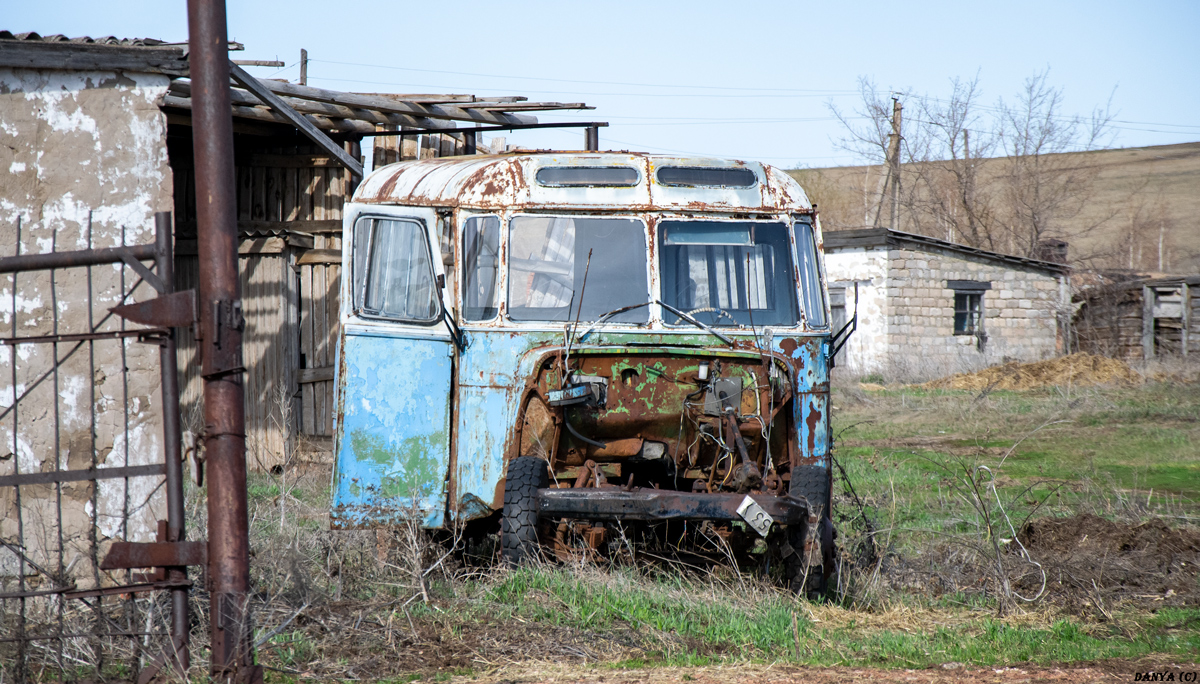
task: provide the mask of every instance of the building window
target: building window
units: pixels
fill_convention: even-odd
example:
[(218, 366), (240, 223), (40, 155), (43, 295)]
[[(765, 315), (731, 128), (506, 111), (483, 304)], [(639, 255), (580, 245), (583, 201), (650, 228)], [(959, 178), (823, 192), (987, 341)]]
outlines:
[(956, 280), (949, 280), (945, 286), (954, 292), (954, 335), (973, 335), (977, 341), (977, 349), (983, 353), (987, 341), (987, 337), (984, 327), (985, 316), (984, 309), (984, 296), (987, 290), (991, 290), (991, 282)]
[(959, 335), (973, 335), (982, 332), (982, 304), (983, 292), (961, 292), (955, 292), (954, 299), (954, 334)]

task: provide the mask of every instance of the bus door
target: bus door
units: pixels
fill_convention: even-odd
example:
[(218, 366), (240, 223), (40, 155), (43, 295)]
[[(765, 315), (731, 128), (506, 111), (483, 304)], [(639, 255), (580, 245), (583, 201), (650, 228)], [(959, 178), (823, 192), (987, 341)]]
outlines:
[(340, 333), (337, 377), (338, 397), (333, 513), (337, 525), (348, 526), (385, 524), (419, 517), (424, 527), (442, 527), (446, 505), (446, 482), (450, 458), (450, 416), (454, 341), (444, 320), (443, 273), (436, 233), (437, 218), (432, 210), (406, 209), (402, 213), (364, 214), (356, 218), (351, 233), (352, 250), (343, 291), (343, 306), (352, 306)]

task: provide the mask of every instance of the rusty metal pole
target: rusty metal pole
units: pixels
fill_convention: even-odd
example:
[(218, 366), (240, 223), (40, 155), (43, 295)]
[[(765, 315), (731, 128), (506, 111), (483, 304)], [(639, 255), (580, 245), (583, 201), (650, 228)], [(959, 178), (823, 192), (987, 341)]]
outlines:
[[(175, 331), (173, 329), (161, 344), (160, 351), (162, 386), (168, 514), (166, 542), (179, 542), (185, 539), (185, 509), (181, 455), (181, 436)], [(172, 608), (171, 641), (173, 665), (184, 680), (190, 665), (188, 603), (188, 588), (180, 586), (171, 590)], [(156, 234), (156, 258), (158, 275), (165, 287), (164, 295), (174, 292), (173, 264), (172, 213), (159, 211), (155, 216)], [(187, 578), (187, 567), (168, 568), (168, 580), (181, 585)]]
[(198, 339), (204, 388), (204, 442), (207, 466), (209, 579), (211, 628), (211, 673), (216, 681), (261, 681), (261, 668), (254, 667), (249, 616), (249, 557), (242, 366), (242, 322), (238, 262), (230, 75), (225, 4), (223, 0), (188, 0), (189, 56), (193, 106), (192, 117), (199, 265), (198, 305), (200, 316)]

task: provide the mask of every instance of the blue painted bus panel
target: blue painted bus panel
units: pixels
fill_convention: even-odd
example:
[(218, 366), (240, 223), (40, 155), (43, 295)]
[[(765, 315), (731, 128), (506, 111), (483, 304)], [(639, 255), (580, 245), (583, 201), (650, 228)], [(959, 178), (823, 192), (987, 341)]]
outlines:
[(417, 509), (425, 527), (442, 527), (446, 505), (446, 480), (449, 468), (449, 411), (452, 369), (450, 341), (407, 336), (399, 329), (385, 336), (343, 332), (341, 357), (339, 437), (333, 494), (333, 524), (347, 527), (385, 523), (411, 517), (411, 510)]

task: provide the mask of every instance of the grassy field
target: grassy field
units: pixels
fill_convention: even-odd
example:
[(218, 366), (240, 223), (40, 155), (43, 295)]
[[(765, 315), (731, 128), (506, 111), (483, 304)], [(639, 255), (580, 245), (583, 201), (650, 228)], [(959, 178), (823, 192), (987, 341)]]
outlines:
[[(1200, 385), (1163, 382), (1117, 387), (971, 392), (846, 383), (834, 389), (832, 414), (839, 474), (834, 492), (843, 562), (837, 596), (814, 602), (781, 590), (774, 578), (721, 566), (707, 571), (652, 559), (532, 565), (513, 570), (463, 562), (452, 534), (433, 537), (417, 529), (334, 531), (328, 528), (329, 466), (296, 462), (277, 474), (252, 472), (249, 489), (258, 656), (270, 682), (331, 681), (701, 681), (897, 681), (925, 671), (925, 681), (1007, 681), (1011, 678), (1083, 678), (1175, 667), (1195, 670), (1200, 646)], [(206, 658), (207, 595), (199, 588), (193, 594), (195, 676), (200, 677)], [(191, 490), (189, 520), (195, 530), (204, 530), (204, 491)], [(46, 682), (62, 675), (43, 671)]]
[[(1200, 651), (1200, 580), (1184, 559), (1200, 560), (1200, 431), (1200, 387), (1160, 382), (1136, 387), (979, 393), (908, 388), (834, 390), (836, 454), (853, 490), (841, 479), (836, 490), (846, 557), (851, 562), (871, 538), (882, 561), (872, 566), (845, 566), (840, 597), (817, 603), (788, 594), (761, 576), (642, 564), (541, 564), (513, 570), (462, 565), (446, 554), (452, 539), (432, 540), (412, 530), (334, 532), (326, 530), (327, 472), (315, 467), (287, 478), (256, 473), (251, 486), (258, 624), (264, 633), (288, 622), (259, 649), (270, 681), (365, 679), (396, 681), (486, 680), (517, 668), (552, 662), (592, 674), (659, 668), (705, 669), (724, 665), (905, 668), (1113, 662), (1134, 670), (1146, 662), (1193, 662)], [(1045, 521), (1068, 521), (1086, 533), (1046, 538)], [(1026, 602), (1009, 593), (1033, 595), (1040, 584), (1030, 559), (1047, 572), (1046, 589), (1036, 601)], [(1117, 550), (1101, 554), (1086, 544), (1090, 535)], [(1013, 539), (1023, 539), (1030, 558), (1021, 556)], [(1099, 571), (1086, 560), (1104, 555)], [(1072, 576), (1099, 581), (1082, 587)], [(1081, 555), (1061, 545), (1083, 544)]]

